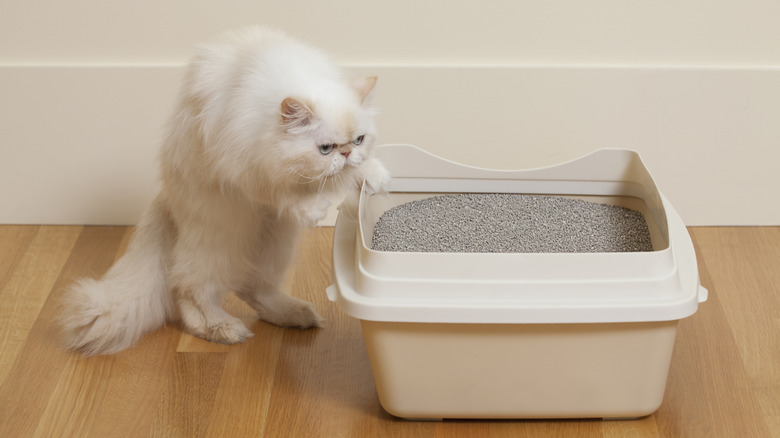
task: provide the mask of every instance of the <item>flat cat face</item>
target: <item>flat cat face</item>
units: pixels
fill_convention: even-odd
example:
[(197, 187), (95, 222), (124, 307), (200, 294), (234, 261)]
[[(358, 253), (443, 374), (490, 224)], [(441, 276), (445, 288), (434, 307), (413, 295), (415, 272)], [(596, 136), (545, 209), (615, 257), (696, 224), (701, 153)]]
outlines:
[(370, 105), (370, 95), (376, 82), (376, 77), (370, 77), (358, 82), (347, 92), (341, 95), (346, 98), (311, 103), (295, 97), (288, 97), (280, 104), (281, 123), (285, 133), (280, 144), (284, 158), (281, 164), (289, 169), (293, 179), (299, 179), (301, 183), (312, 181), (323, 181), (327, 178), (337, 177), (343, 170), (358, 166), (370, 156), (376, 135), (373, 120), (374, 112)]

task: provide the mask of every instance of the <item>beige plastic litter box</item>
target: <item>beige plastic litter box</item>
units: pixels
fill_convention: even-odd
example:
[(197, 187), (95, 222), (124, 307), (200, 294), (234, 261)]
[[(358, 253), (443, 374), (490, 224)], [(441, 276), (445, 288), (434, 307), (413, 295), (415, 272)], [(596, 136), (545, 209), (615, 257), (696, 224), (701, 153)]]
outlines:
[[(694, 247), (680, 217), (660, 192), (638, 154), (629, 150), (605, 149), (557, 166), (523, 171), (488, 170), (453, 163), (408, 145), (388, 145), (377, 148), (376, 154), (393, 176), (389, 194), (370, 195), (363, 189), (356, 220), (339, 215), (334, 232), (333, 257), (333, 284), (326, 293), (348, 315), (360, 319), (380, 402), (390, 414), (409, 419), (478, 418), (634, 418), (652, 414), (662, 403), (678, 321), (695, 313), (699, 303), (707, 300), (707, 290), (700, 286)], [(396, 205), (441, 193), (513, 193), (564, 196), (629, 207), (643, 212), (651, 233), (654, 251), (618, 253), (452, 253), (384, 252), (370, 250), (373, 226), (384, 211)]]

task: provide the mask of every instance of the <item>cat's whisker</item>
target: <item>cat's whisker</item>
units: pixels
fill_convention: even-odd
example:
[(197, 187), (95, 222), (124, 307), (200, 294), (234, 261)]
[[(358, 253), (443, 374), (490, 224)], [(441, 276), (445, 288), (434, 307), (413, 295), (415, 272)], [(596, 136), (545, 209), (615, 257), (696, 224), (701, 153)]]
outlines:
[(306, 184), (310, 182), (319, 180), (321, 177), (321, 175), (313, 177), (308, 176), (294, 170), (292, 170), (292, 174), (293, 173), (297, 176), (303, 179), (305, 181), (297, 181), (297, 183), (302, 184)]
[(337, 193), (343, 193), (346, 185), (344, 174), (345, 169), (343, 167), (342, 170), (333, 175), (331, 179), (333, 185), (332, 190)]
[(326, 175), (321, 178), (318, 189), (318, 195), (322, 195), (324, 191), (326, 184), (328, 180), (328, 176)]
[(342, 174), (340, 172), (339, 175), (338, 173), (334, 179), (335, 192), (336, 191), (342, 193), (344, 192), (345, 180)]
[(326, 178), (326, 170), (322, 172), (316, 176), (308, 176), (301, 173), (294, 169), (291, 169), (291, 172), (303, 179), (305, 181), (296, 181), (296, 183), (301, 184), (309, 184), (315, 182), (320, 182), (324, 178)]

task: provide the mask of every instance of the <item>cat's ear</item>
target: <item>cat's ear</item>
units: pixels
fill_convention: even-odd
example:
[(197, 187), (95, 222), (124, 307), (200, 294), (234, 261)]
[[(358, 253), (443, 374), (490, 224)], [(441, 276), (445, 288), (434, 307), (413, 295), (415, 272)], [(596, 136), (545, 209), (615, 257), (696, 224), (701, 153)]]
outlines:
[(281, 104), (281, 113), (282, 125), (288, 130), (297, 130), (299, 131), (311, 127), (315, 124), (315, 116), (310, 106), (298, 99), (291, 97), (287, 97)]
[(377, 76), (371, 76), (357, 80), (353, 84), (353, 88), (357, 91), (363, 105), (370, 105), (372, 101), (373, 91), (378, 80)]

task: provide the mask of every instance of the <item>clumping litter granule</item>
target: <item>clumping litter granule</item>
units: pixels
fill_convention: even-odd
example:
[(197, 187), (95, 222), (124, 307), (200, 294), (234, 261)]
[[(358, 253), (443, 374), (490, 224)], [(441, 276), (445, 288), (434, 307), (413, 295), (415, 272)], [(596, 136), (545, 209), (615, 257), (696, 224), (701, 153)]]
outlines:
[(601, 252), (636, 252), (653, 250), (647, 222), (641, 213), (628, 208), (554, 196), (507, 194), (485, 194), (474, 193), (436, 196), (399, 205), (384, 212), (374, 227), (371, 248), (380, 251), (413, 252), (510, 253), (578, 253)]

